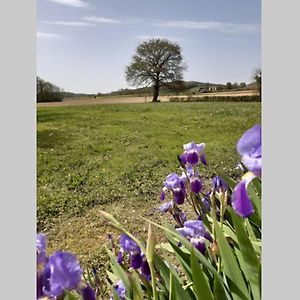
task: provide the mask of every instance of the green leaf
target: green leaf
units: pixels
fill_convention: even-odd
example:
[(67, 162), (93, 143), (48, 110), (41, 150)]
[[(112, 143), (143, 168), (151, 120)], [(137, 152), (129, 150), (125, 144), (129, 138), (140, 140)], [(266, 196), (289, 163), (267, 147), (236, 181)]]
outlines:
[(174, 251), (170, 244), (168, 243), (161, 243), (157, 245), (156, 244), (156, 248), (164, 249), (165, 250), (169, 252), (174, 252)]
[(213, 296), (206, 278), (202, 270), (197, 258), (196, 258), (194, 249), (191, 250), (190, 261), (192, 271), (193, 283), (194, 291), (197, 297), (197, 300), (213, 300)]
[(138, 274), (135, 272), (133, 272), (129, 278), (133, 291), (133, 299), (136, 300), (142, 300), (143, 298), (143, 293), (139, 278)]
[(254, 189), (253, 184), (254, 183), (250, 182), (247, 187), (247, 189), (248, 193), (253, 205), (255, 212), (257, 215), (259, 219), (259, 220), (261, 224), (261, 200), (257, 194)]
[(119, 277), (113, 273), (107, 270), (106, 271), (106, 272), (108, 276), (112, 282), (117, 282), (119, 279)]
[(218, 244), (220, 253), (224, 267), (224, 272), (229, 280), (228, 284), (233, 294), (234, 299), (251, 299), (240, 268), (237, 262), (236, 258), (221, 229), (217, 221), (214, 219), (214, 225)]
[(261, 182), (259, 178), (257, 177), (253, 179), (252, 182), (257, 193), (259, 198), (261, 198)]
[(227, 297), (227, 293), (226, 293), (224, 288), (217, 275), (216, 277), (215, 275), (214, 280), (214, 285), (213, 290), (214, 300), (220, 300), (231, 299), (228, 295)]
[(174, 278), (171, 272), (170, 274), (169, 283), (170, 291), (169, 296), (169, 300), (177, 300), (176, 291), (174, 283)]
[(167, 235), (169, 242), (173, 248), (175, 252), (175, 254), (180, 263), (184, 270), (188, 278), (192, 281), (192, 271), (190, 265), (190, 255), (184, 252), (171, 240), (170, 236)]
[(231, 213), (238, 240), (239, 250), (237, 250), (238, 257), (241, 267), (246, 278), (250, 284), (254, 298), (255, 300), (260, 298), (259, 285), (260, 287), (259, 278), (259, 266), (260, 262), (258, 258), (250, 240), (247, 233), (245, 225), (242, 218), (235, 213), (231, 207), (230, 209)]
[(66, 295), (64, 296), (63, 300), (78, 300), (80, 299), (79, 295), (77, 298), (75, 295), (68, 291), (66, 291)]

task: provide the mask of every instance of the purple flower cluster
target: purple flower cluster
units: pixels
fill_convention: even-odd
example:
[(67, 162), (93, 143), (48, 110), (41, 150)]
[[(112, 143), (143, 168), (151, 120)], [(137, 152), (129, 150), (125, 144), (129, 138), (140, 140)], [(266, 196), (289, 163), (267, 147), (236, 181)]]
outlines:
[(36, 241), (37, 261), (37, 293), (36, 295), (37, 299), (42, 299), (46, 297), (49, 299), (55, 299), (58, 297), (63, 296), (66, 291), (77, 290), (81, 295), (83, 300), (96, 300), (96, 296), (93, 290), (86, 284), (81, 281), (82, 270), (76, 256), (69, 252), (57, 251), (53, 253), (49, 258), (46, 254), (46, 248), (47, 244), (46, 235), (41, 233), (37, 235)]
[[(159, 207), (160, 211), (171, 213), (176, 221), (178, 226), (177, 231), (190, 240), (191, 243), (200, 251), (205, 254), (206, 245), (207, 241), (213, 242), (212, 238), (208, 231), (206, 230), (202, 221), (207, 218), (206, 214), (212, 212), (219, 221), (227, 218), (225, 214), (226, 206), (231, 205), (237, 214), (245, 218), (250, 216), (254, 211), (251, 201), (247, 192), (247, 187), (251, 180), (256, 177), (261, 176), (261, 125), (255, 125), (243, 134), (237, 144), (237, 149), (241, 156), (243, 164), (248, 168), (249, 172), (244, 175), (231, 194), (227, 183), (221, 176), (216, 176), (212, 179), (210, 190), (201, 196), (203, 185), (199, 176), (199, 168), (200, 162), (207, 167), (207, 164), (204, 152), (205, 143), (197, 144), (193, 142), (183, 145), (184, 152), (178, 157), (183, 172), (181, 176), (175, 173), (169, 174), (165, 180), (161, 193), (160, 200), (165, 200), (167, 191), (172, 191), (172, 197), (171, 201), (166, 202)], [(186, 215), (177, 207), (189, 198), (198, 217), (198, 220), (191, 220), (187, 221)], [(190, 193), (190, 198), (187, 197)]]

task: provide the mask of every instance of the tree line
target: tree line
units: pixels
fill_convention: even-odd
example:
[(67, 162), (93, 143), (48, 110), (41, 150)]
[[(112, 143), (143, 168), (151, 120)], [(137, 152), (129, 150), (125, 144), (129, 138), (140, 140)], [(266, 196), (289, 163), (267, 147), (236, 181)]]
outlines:
[(36, 84), (37, 102), (61, 102), (63, 98), (64, 93), (62, 89), (51, 83), (44, 80), (37, 76), (36, 80)]

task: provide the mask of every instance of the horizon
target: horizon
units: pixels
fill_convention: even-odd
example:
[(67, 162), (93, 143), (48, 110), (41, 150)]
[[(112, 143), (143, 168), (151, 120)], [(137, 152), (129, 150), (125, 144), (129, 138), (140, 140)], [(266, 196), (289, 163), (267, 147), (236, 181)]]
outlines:
[(162, 2), (155, 0), (151, 2), (132, 0), (128, 2), (117, 0), (98, 2), (94, 0), (38, 0), (37, 36), (37, 76), (52, 83), (68, 92), (94, 94), (99, 93), (107, 93), (123, 89), (132, 89), (136, 88), (126, 83), (124, 71), (125, 66), (129, 64), (137, 46), (142, 42), (151, 38), (166, 38), (177, 43), (181, 46), (184, 59), (188, 67), (184, 74), (184, 80), (221, 84), (240, 82), (252, 83), (251, 77), (254, 70), (261, 67), (261, 4), (259, 0), (252, 1), (248, 0), (242, 3), (230, 0), (225, 3), (220, 0), (214, 2), (189, 0), (184, 3), (178, 0), (172, 1), (167, 0)]

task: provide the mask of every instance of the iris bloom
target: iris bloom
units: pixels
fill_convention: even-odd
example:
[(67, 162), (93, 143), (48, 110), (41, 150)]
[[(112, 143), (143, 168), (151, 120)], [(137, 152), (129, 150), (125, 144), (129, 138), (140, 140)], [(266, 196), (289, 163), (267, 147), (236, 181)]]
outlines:
[(67, 252), (57, 251), (50, 257), (43, 274), (43, 290), (44, 294), (50, 297), (57, 297), (63, 294), (65, 289), (70, 290), (76, 289), (80, 283), (82, 272), (79, 263), (76, 258), (76, 256), (71, 253)]
[[(121, 300), (125, 300), (126, 298), (126, 289), (124, 284), (122, 280), (119, 280), (114, 284), (114, 288), (118, 295), (120, 299)], [(114, 297), (111, 297), (110, 300), (114, 300)]]
[(41, 233), (37, 235), (36, 241), (37, 261), (38, 265), (37, 272), (37, 290), (36, 295), (37, 299), (55, 299), (64, 295), (64, 290), (77, 290), (82, 296), (83, 300), (96, 300), (96, 295), (92, 288), (81, 281), (82, 270), (76, 257), (73, 253), (58, 251), (56, 252), (48, 258), (46, 255), (46, 250), (47, 242), (46, 235)]
[(254, 209), (251, 201), (248, 195), (247, 188), (248, 184), (250, 183), (252, 179), (256, 177), (254, 173), (250, 172), (247, 172), (242, 178), (242, 179), (235, 187), (232, 194), (231, 200), (233, 209), (237, 212), (236, 213), (244, 218), (248, 217), (254, 213)]
[(187, 179), (185, 175), (179, 176), (179, 175), (175, 173), (170, 173), (166, 178), (164, 182), (164, 186), (161, 193), (160, 198), (162, 201), (165, 199), (165, 194), (168, 190), (172, 190), (173, 194), (173, 200), (176, 204), (180, 205), (184, 202), (185, 194), (185, 183)]
[(46, 263), (47, 259), (46, 254), (46, 250), (47, 244), (46, 235), (41, 233), (39, 233), (38, 235), (37, 233), (36, 242), (37, 259), (37, 263), (40, 264)]
[(195, 193), (196, 194), (197, 194), (201, 191), (203, 186), (201, 181), (199, 177), (194, 176), (190, 178), (190, 185), (191, 191)]
[(137, 244), (130, 237), (125, 234), (122, 234), (119, 241), (121, 249), (121, 250), (118, 255), (118, 262), (121, 263), (123, 256), (124, 252), (129, 254), (130, 260), (130, 264), (132, 268), (137, 269), (141, 267), (142, 261), (141, 250)]
[(238, 142), (237, 147), (238, 152), (242, 155), (242, 161), (248, 169), (249, 171), (243, 176), (241, 181), (237, 184), (233, 191), (231, 199), (232, 205), (237, 214), (245, 218), (248, 217), (254, 213), (254, 209), (251, 201), (248, 195), (247, 187), (251, 180), (258, 176), (261, 176), (261, 166), (262, 168), (261, 159), (261, 126), (257, 124), (245, 132)]
[(212, 238), (211, 236), (206, 230), (202, 221), (200, 220), (192, 220), (184, 222), (184, 226), (181, 228), (176, 229), (178, 232), (190, 240), (194, 247), (198, 249), (203, 255), (205, 254), (206, 246), (205, 242), (208, 240), (212, 243)]
[(212, 180), (212, 183), (211, 184), (214, 191), (221, 192), (225, 192), (228, 188), (228, 184), (219, 176), (215, 176)]
[(185, 165), (190, 165), (194, 166), (198, 164), (200, 160), (204, 165), (208, 165), (207, 164), (204, 152), (205, 145), (204, 143), (198, 144), (195, 143), (195, 142), (191, 142), (183, 145), (184, 151), (182, 155), (180, 157), (181, 162)]
[(261, 154), (261, 125), (257, 124), (245, 132), (238, 142), (237, 145), (237, 150), (242, 157), (242, 161), (249, 171), (251, 171), (257, 176), (261, 176), (262, 159)]

